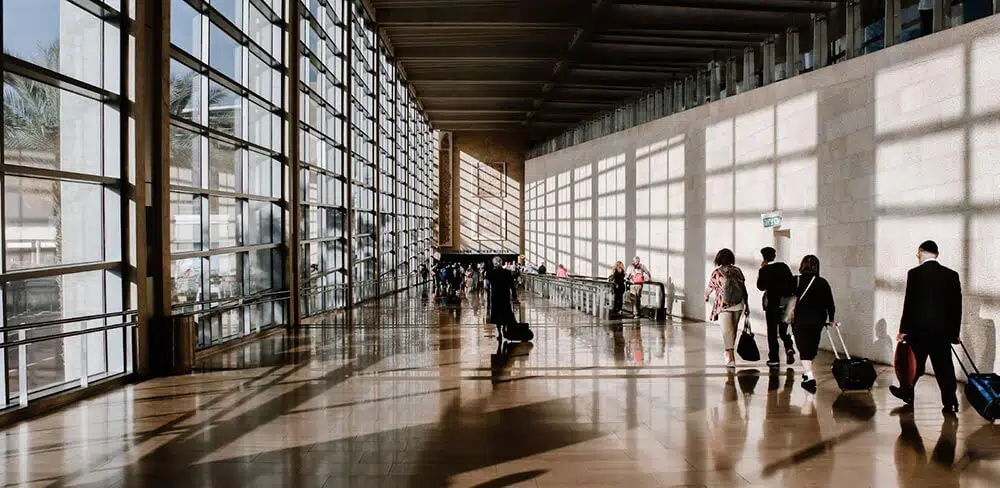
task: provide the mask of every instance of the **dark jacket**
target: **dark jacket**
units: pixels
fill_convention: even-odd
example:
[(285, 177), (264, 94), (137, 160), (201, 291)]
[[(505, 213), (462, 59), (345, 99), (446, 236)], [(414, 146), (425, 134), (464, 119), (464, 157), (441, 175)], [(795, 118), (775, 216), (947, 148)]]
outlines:
[(809, 289), (805, 291), (814, 275), (802, 274), (798, 279), (795, 297), (798, 297), (795, 312), (795, 325), (822, 326), (835, 320), (835, 306), (831, 288), (828, 282), (824, 278), (817, 276)]
[(789, 267), (784, 262), (773, 262), (768, 264), (759, 270), (757, 281), (757, 289), (765, 292), (762, 301), (762, 306), (765, 310), (774, 309), (778, 309), (781, 307), (783, 298), (791, 297), (795, 291), (796, 281)]
[(934, 342), (939, 341), (949, 344), (959, 337), (962, 318), (962, 296), (960, 278), (956, 272), (935, 261), (928, 261), (908, 271), (902, 316), (900, 324), (900, 332), (909, 336), (914, 340)]
[(489, 285), (488, 297), (489, 303), (489, 322), (498, 325), (511, 325), (515, 323), (515, 319), (513, 311), (512, 300), (516, 298), (516, 292), (514, 288), (514, 280), (511, 272), (501, 267), (492, 269), (487, 272), (487, 278)]

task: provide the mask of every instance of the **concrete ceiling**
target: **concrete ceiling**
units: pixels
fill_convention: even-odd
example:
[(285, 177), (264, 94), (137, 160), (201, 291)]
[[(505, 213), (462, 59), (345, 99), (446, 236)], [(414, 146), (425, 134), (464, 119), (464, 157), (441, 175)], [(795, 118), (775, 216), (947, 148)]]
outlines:
[(519, 131), (533, 141), (544, 140), (642, 93), (646, 89), (683, 77), (712, 60), (723, 60), (733, 55), (741, 57), (744, 47), (758, 45), (770, 34), (783, 33), (788, 26), (809, 27), (811, 14), (825, 12), (842, 2), (797, 0), (370, 0), (376, 19), (434, 127), (444, 131), (485, 130)]

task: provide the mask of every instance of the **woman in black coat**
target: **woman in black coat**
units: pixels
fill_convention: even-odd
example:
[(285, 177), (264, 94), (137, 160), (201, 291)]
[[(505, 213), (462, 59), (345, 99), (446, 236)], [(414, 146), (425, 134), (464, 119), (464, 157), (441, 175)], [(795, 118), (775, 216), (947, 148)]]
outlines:
[(512, 325), (516, 323), (513, 311), (512, 301), (516, 298), (515, 283), (511, 272), (503, 267), (500, 258), (496, 257), (493, 261), (492, 269), (487, 272), (489, 311), (489, 322), (500, 327)]
[(797, 280), (796, 303), (792, 327), (796, 342), (804, 367), (802, 387), (811, 392), (815, 391), (816, 383), (812, 368), (818, 349), (823, 328), (827, 326), (835, 326), (835, 306), (831, 288), (827, 280), (819, 276), (820, 262), (815, 255), (807, 255), (802, 260), (799, 270), (800, 274)]

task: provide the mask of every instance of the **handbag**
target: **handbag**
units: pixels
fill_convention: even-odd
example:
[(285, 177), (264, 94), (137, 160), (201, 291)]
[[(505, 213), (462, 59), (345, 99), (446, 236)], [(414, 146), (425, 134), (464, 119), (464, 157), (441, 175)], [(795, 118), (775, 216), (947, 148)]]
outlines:
[(787, 324), (791, 324), (794, 322), (795, 314), (795, 310), (798, 302), (803, 297), (804, 297), (817, 277), (814, 276), (807, 285), (801, 296), (796, 297), (795, 295), (789, 297), (784, 312), (783, 323)]
[(744, 360), (749, 361), (759, 361), (761, 358), (760, 352), (751, 329), (749, 317), (748, 316), (744, 322), (744, 326), (742, 332), (738, 341), (737, 350), (738, 355)]

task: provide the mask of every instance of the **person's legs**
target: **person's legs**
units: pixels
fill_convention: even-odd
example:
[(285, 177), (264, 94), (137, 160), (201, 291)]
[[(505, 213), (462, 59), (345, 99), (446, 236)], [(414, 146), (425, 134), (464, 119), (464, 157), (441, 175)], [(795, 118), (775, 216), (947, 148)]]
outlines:
[(788, 363), (791, 364), (794, 357), (794, 343), (789, 330), (789, 325), (784, 322), (783, 311), (779, 311), (778, 320), (779, 320), (778, 327), (779, 336), (783, 342), (784, 348), (788, 357)]
[(719, 321), (722, 331), (724, 343), (726, 359), (727, 363), (731, 363), (735, 361), (734, 352), (736, 336), (736, 322), (738, 319), (738, 312), (722, 311), (719, 315)]
[(770, 309), (765, 309), (765, 315), (767, 330), (768, 356), (768, 364), (776, 367), (779, 362), (779, 336), (780, 310)]
[(919, 10), (920, 24), (920, 37), (925, 36), (931, 34), (933, 30), (933, 10)]
[(956, 393), (957, 383), (950, 345), (937, 345), (929, 350), (929, 355), (931, 363), (934, 368), (934, 374), (941, 392), (942, 405), (945, 407), (954, 407), (958, 405), (958, 401)]

